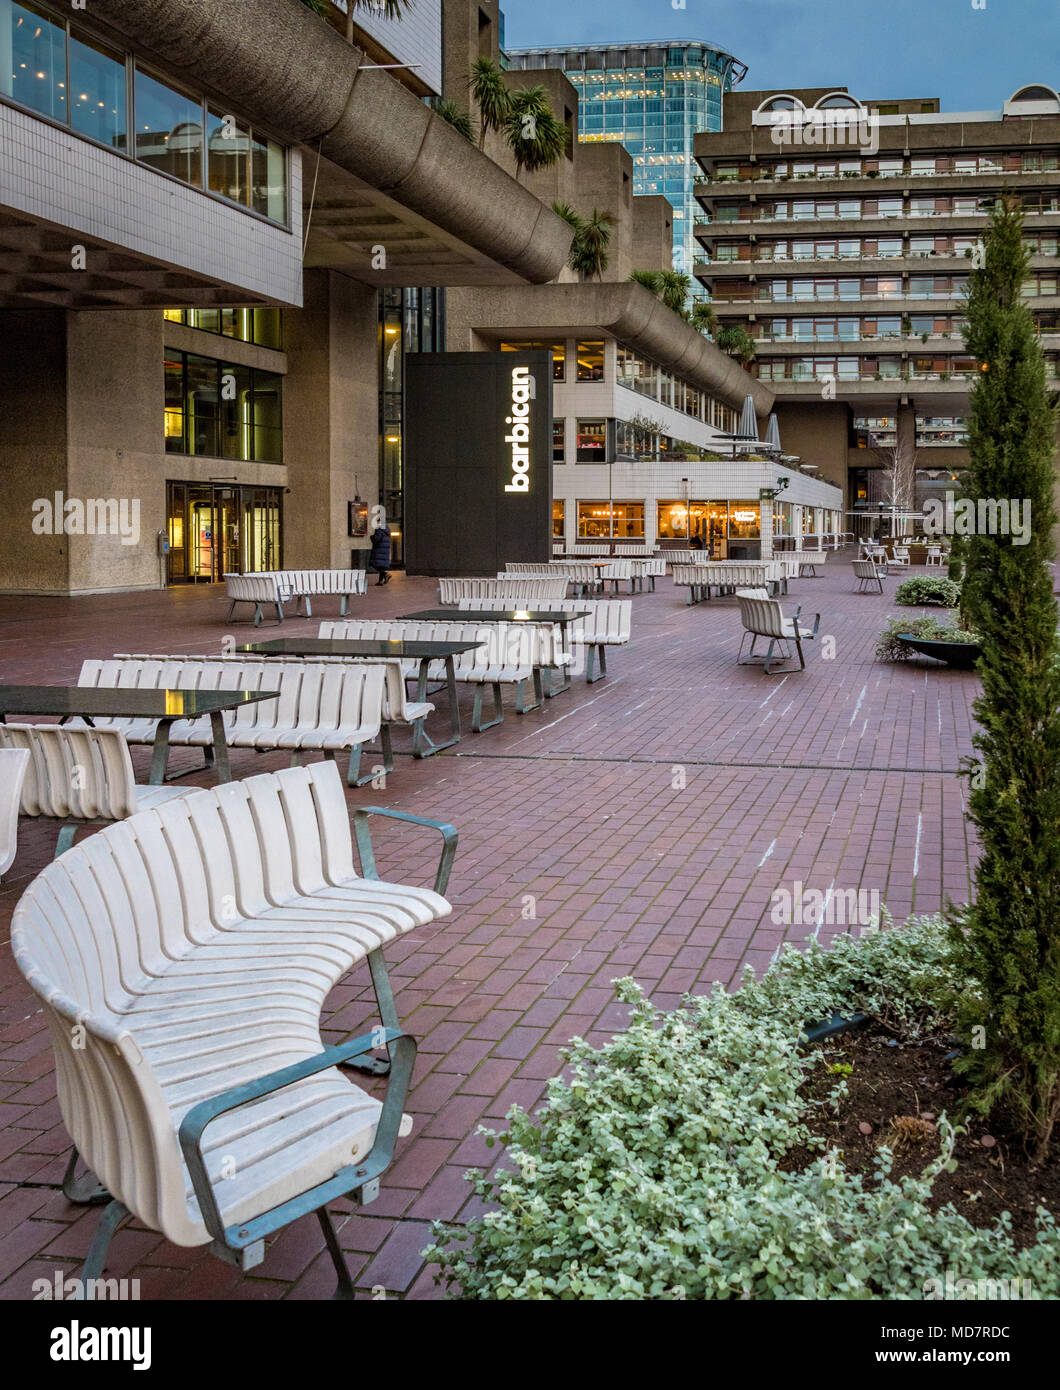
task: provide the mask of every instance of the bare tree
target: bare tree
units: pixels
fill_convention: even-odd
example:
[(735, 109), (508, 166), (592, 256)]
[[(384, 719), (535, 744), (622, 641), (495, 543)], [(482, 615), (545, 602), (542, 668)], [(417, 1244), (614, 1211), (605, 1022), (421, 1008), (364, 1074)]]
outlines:
[[(915, 507), (915, 480), (918, 452), (911, 440), (896, 438), (894, 445), (875, 445), (873, 452), (883, 473), (882, 484), (883, 507), (890, 512), (892, 539), (898, 535), (898, 518), (913, 515)], [(904, 519), (901, 524), (904, 530)]]

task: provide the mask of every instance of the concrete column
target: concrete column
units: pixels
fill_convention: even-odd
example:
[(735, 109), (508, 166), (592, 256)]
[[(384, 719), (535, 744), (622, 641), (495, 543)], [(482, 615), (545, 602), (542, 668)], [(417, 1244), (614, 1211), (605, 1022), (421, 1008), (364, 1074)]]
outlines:
[(285, 382), (285, 456), (290, 478), (290, 493), (285, 499), (284, 565), (292, 568), (349, 567), (351, 550), (368, 544), (348, 538), (347, 505), (359, 488), (361, 498), (375, 505), (379, 491), (378, 390), (378, 316), (376, 291), (333, 271), (307, 270), (304, 281), (304, 308), (284, 311), (288, 372)]
[(762, 560), (771, 559), (773, 555), (773, 501), (762, 499), (760, 503), (760, 514), (761, 556)]
[(165, 526), (166, 460), (163, 445), (164, 383), (163, 372), (164, 318), (159, 310), (139, 311), (72, 312), (67, 315), (68, 495), (82, 499), (104, 499), (110, 521), (116, 517), (121, 527), (117, 535), (109, 524), (106, 534), (70, 538), (69, 588), (71, 593), (160, 587), (161, 573), (155, 533)]
[(3, 544), (0, 548), (0, 590), (19, 593), (63, 593), (68, 587), (69, 545), (67, 536), (33, 532), (36, 499), (52, 500), (56, 491), (66, 491), (67, 477), (66, 435), (66, 316), (64, 312), (8, 311), (2, 315), (4, 350), (0, 357), (0, 475), (3, 479), (5, 524)]

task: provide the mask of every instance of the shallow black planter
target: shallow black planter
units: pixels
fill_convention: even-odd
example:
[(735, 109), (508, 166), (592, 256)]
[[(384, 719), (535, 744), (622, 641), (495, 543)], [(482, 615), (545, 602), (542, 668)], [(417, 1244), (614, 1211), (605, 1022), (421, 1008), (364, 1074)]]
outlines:
[(927, 639), (910, 634), (901, 633), (896, 635), (899, 642), (915, 651), (957, 668), (972, 669), (981, 654), (981, 648), (977, 642), (955, 642)]
[(847, 1018), (835, 1013), (830, 1019), (806, 1023), (800, 1039), (804, 1045), (812, 1044), (842, 1033), (859, 1029), (869, 1021), (867, 1016), (859, 1012)]

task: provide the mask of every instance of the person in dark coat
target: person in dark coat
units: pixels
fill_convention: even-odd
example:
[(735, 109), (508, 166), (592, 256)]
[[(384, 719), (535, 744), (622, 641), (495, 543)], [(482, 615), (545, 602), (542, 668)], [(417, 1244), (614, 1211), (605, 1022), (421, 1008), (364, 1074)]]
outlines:
[(390, 578), (389, 568), (391, 561), (391, 539), (389, 530), (381, 526), (375, 529), (370, 538), (371, 542), (371, 550), (370, 561), (371, 565), (378, 573), (377, 585), (387, 584)]

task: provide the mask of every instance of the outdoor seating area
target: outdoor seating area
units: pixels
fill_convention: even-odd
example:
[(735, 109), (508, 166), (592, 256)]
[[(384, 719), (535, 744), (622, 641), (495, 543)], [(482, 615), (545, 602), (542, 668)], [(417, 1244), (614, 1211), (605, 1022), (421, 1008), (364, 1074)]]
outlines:
[[(778, 883), (836, 881), (841, 870), (877, 886), (892, 913), (933, 912), (967, 891), (971, 848), (943, 830), (960, 811), (956, 766), (965, 749), (976, 676), (929, 661), (891, 668), (890, 685), (938, 737), (916, 751), (897, 740), (874, 646), (890, 611), (887, 567), (847, 551), (783, 552), (767, 562), (674, 562), (673, 583), (616, 596), (600, 574), (638, 557), (506, 569), (496, 580), (408, 578), (362, 595), (361, 617), (285, 614), (284, 635), (233, 645), (215, 594), (88, 601), (89, 621), (53, 612), (63, 656), (46, 639), (14, 647), (22, 616), (0, 605), (7, 672), (24, 684), (1, 686), (0, 908), (12, 921), (14, 1007), (45, 1071), (8, 1052), (13, 1145), (0, 1167), (40, 1195), (23, 1220), (25, 1254), (0, 1280), (13, 1289), (53, 1265), (86, 1280), (128, 1267), (153, 1297), (300, 1298), (437, 1297), (429, 1262), (430, 1220), (467, 1220), (476, 1200), (462, 1173), (494, 1162), (476, 1127), (502, 1125), (510, 1104), (539, 1105), (572, 1035), (602, 1044), (627, 1018), (610, 981), (632, 973), (662, 1008), (770, 963), (782, 941), (846, 929), (823, 913), (815, 928), (776, 925), (771, 907)], [(865, 816), (900, 798), (942, 810), (919, 821), (916, 874)], [(81, 1019), (86, 1039), (75, 1062), (69, 1029)]]

